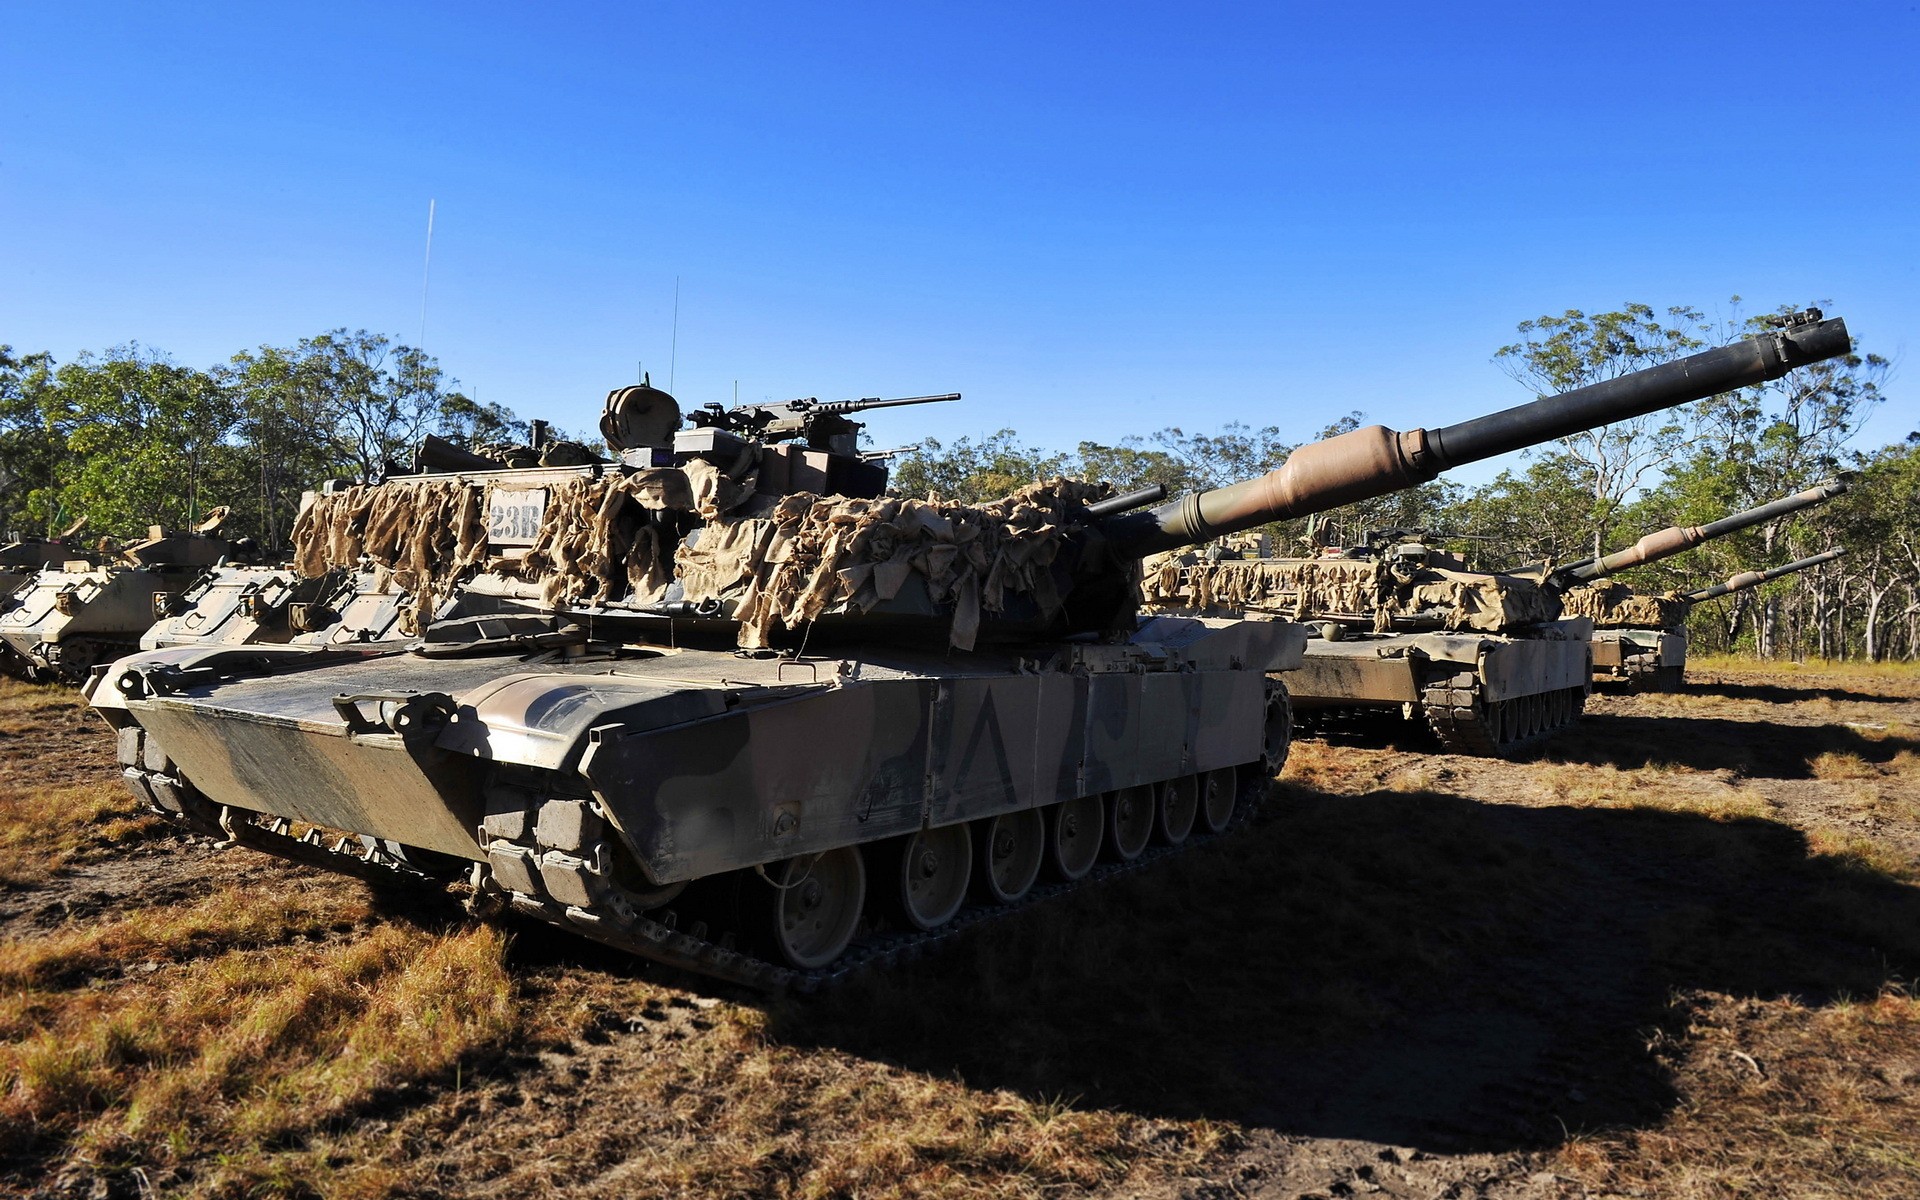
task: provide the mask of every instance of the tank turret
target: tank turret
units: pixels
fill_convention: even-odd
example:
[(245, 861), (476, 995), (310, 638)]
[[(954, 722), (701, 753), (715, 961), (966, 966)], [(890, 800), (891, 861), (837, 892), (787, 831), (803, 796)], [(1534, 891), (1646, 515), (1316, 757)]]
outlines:
[(1736, 592), (1756, 587), (1779, 578), (1816, 567), (1843, 557), (1846, 552), (1844, 548), (1838, 548), (1765, 570), (1741, 572), (1718, 584), (1686, 593), (1684, 599), (1689, 604), (1696, 604)]

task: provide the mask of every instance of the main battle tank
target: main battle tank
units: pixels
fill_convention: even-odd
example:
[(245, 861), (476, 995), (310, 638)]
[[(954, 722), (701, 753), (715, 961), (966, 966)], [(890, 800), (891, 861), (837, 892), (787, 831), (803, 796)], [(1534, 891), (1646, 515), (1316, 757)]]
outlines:
[(1368, 544), (1310, 558), (1173, 558), (1153, 564), (1146, 590), (1151, 607), (1206, 613), (1242, 612), (1307, 623), (1312, 633), (1300, 669), (1286, 678), (1302, 726), (1322, 732), (1369, 730), (1368, 716), (1384, 712), (1425, 721), (1447, 751), (1488, 755), (1508, 754), (1575, 721), (1585, 705), (1590, 670), (1590, 621), (1561, 618), (1556, 595), (1533, 577), (1473, 571), (1465, 562), (1426, 543), (1424, 532), (1395, 529), (1371, 533)]
[(85, 525), (84, 519), (53, 539), (15, 536), (15, 540), (0, 546), (0, 612), (11, 607), (10, 596), (38, 571), (50, 566), (75, 562), (88, 566), (97, 561), (97, 556), (89, 549), (72, 544), (71, 540)]
[[(507, 908), (660, 961), (757, 987), (812, 986), (1058, 888), (1124, 867), (1227, 827), (1267, 785), (1287, 752), (1291, 713), (1278, 674), (1297, 665), (1305, 631), (1288, 622), (1138, 616), (1138, 563), (1145, 555), (1416, 484), (1452, 466), (1724, 389), (1848, 349), (1845, 326), (1834, 320), (1732, 348), (1697, 366), (1700, 391), (1573, 393), (1435, 431), (1360, 430), (1302, 450), (1270, 476), (1145, 510), (1088, 485), (1053, 480), (979, 507), (883, 496), (884, 470), (854, 455), (849, 407), (810, 403), (699, 412), (687, 431), (670, 396), (644, 387), (611, 397), (603, 428), (620, 461), (568, 468), (460, 469), (317, 497), (298, 522), (296, 566), (304, 577), (371, 558), (412, 598), (419, 636), (406, 645), (182, 647), (130, 655), (91, 683), (90, 698), (116, 730), (129, 785), (157, 808), (233, 842), (349, 872), (461, 880), (477, 910)], [(322, 828), (361, 835), (328, 843)]]
[(1833, 479), (1797, 494), (1698, 526), (1672, 527), (1644, 537), (1630, 548), (1596, 559), (1567, 565), (1548, 574), (1548, 584), (1562, 591), (1562, 613), (1593, 622), (1592, 659), (1595, 681), (1620, 682), (1640, 690), (1674, 690), (1683, 680), (1686, 649), (1685, 620), (1691, 605), (1678, 596), (1643, 593), (1608, 577), (1628, 568), (1660, 561), (1703, 543), (1813, 507), (1848, 491), (1847, 482)]
[[(1508, 572), (1472, 572), (1463, 561), (1425, 544), (1417, 531), (1382, 530), (1363, 546), (1304, 559), (1187, 552), (1168, 555), (1149, 565), (1146, 593), (1150, 608), (1174, 612), (1266, 614), (1308, 624), (1315, 634), (1288, 685), (1295, 708), (1308, 728), (1367, 732), (1369, 718), (1384, 712), (1422, 721), (1451, 753), (1509, 755), (1575, 722), (1583, 711), (1594, 668), (1594, 623), (1579, 610), (1563, 614), (1559, 592), (1569, 585), (1684, 550), (1695, 543), (1823, 500), (1844, 488), (1836, 484), (1707, 527), (1664, 531), (1619, 554), (1552, 573), (1537, 569)], [(1675, 404), (1750, 381), (1748, 376), (1721, 373), (1731, 361), (1750, 361), (1754, 342), (1699, 353), (1569, 395), (1673, 396)], [(1823, 327), (1818, 312), (1808, 312), (1775, 338)], [(1785, 361), (1776, 374), (1800, 364)]]
[(1686, 622), (1694, 605), (1830, 562), (1846, 554), (1842, 547), (1769, 569), (1738, 573), (1721, 584), (1685, 593), (1647, 594), (1620, 586), (1591, 588), (1586, 603), (1594, 623), (1595, 676), (1622, 679), (1635, 688), (1647, 691), (1674, 691), (1683, 685), (1687, 646)]
[(147, 538), (110, 554), (99, 566), (73, 560), (41, 570), (14, 592), (0, 618), (0, 670), (28, 680), (79, 683), (95, 664), (107, 662), (137, 647), (139, 638), (166, 609), (169, 596), (216, 562), (250, 553), (250, 546), (218, 536), (228, 510), (220, 507), (194, 530), (169, 534), (155, 525)]

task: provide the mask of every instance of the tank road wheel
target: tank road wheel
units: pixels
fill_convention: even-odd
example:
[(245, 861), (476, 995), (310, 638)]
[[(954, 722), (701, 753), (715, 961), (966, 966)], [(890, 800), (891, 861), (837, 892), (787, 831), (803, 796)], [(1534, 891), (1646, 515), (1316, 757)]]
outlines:
[(1109, 857), (1121, 862), (1129, 862), (1139, 857), (1150, 841), (1154, 830), (1156, 813), (1155, 790), (1152, 786), (1140, 785), (1111, 792), (1106, 802), (1107, 825), (1105, 838)]
[(1029, 891), (1039, 875), (1047, 849), (1046, 823), (1038, 809), (1026, 809), (976, 821), (976, 890), (984, 899), (1001, 904), (1013, 904)]
[(866, 896), (866, 871), (860, 849), (845, 845), (814, 856), (800, 856), (769, 867), (766, 874), (776, 887), (769, 926), (775, 953), (783, 963), (806, 971), (829, 965), (844, 952), (856, 932)]
[(1193, 828), (1196, 820), (1203, 780), (1201, 775), (1189, 775), (1163, 782), (1158, 787), (1155, 834), (1162, 841), (1170, 845), (1178, 845), (1186, 839)]
[(1067, 882), (1074, 882), (1085, 876), (1098, 860), (1102, 845), (1105, 816), (1102, 796), (1090, 795), (1056, 803), (1047, 809), (1047, 863), (1052, 874)]
[(909, 926), (922, 931), (936, 929), (957, 914), (965, 900), (971, 875), (972, 841), (966, 823), (960, 823), (921, 831), (898, 840), (891, 883), (894, 906)]
[(1230, 824), (1235, 810), (1238, 790), (1234, 771), (1230, 768), (1219, 768), (1198, 775), (1199, 791), (1197, 813), (1199, 823), (1205, 832), (1213, 834), (1224, 832)]
[(1268, 782), (1277, 777), (1287, 761), (1294, 729), (1294, 718), (1289, 694), (1284, 684), (1270, 678), (1268, 682), (1267, 705), (1263, 733), (1263, 757), (1262, 766)]

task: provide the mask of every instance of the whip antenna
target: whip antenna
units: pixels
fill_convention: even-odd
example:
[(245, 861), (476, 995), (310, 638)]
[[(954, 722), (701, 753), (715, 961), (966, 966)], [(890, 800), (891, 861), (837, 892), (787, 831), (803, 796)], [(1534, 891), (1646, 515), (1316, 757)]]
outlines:
[(427, 317), (428, 295), (430, 276), (431, 250), (436, 202), (433, 198), (429, 201), (429, 217), (427, 225), (425, 257), (423, 267), (422, 301), (419, 338), (416, 348), (424, 352), (424, 337)]

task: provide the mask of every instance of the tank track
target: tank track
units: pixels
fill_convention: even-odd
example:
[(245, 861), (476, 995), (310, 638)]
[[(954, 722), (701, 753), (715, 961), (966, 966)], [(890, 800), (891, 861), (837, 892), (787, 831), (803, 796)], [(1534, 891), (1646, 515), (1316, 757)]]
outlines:
[(1576, 723), (1582, 714), (1588, 693), (1587, 687), (1575, 687), (1492, 702), (1485, 701), (1472, 674), (1463, 674), (1430, 683), (1424, 690), (1420, 708), (1430, 730), (1447, 752), (1492, 757), (1507, 757)]
[(1628, 661), (1621, 676), (1628, 690), (1639, 693), (1667, 693), (1681, 690), (1684, 680), (1684, 668), (1673, 666), (1653, 666), (1651, 656), (1641, 656)]
[[(488, 863), (473, 863), (462, 891), (469, 911), (484, 919), (509, 910), (661, 964), (760, 991), (814, 993), (866, 972), (916, 959), (974, 928), (1014, 917), (1037, 905), (1127, 875), (1229, 835), (1249, 821), (1268, 796), (1286, 755), (1282, 751), (1242, 768), (1232, 824), (1216, 835), (1197, 828), (1178, 845), (1152, 845), (1130, 862), (1102, 862), (1075, 882), (1037, 882), (1025, 896), (1010, 904), (968, 903), (952, 920), (931, 931), (869, 930), (828, 967), (801, 971), (738, 949), (736, 932), (711, 930), (703, 920), (682, 927), (677, 911), (664, 904), (643, 913), (611, 878), (612, 844), (604, 823), (584, 800), (536, 796), (517, 822), (489, 821), (488, 826), (511, 836), (488, 836), (488, 852), (539, 863), (524, 891), (506, 886)], [(121, 731), (120, 757), (128, 787), (157, 813), (219, 840), (374, 882), (448, 886), (449, 879), (409, 860), (405, 848), (344, 836), (331, 845), (317, 829), (295, 837), (288, 820), (212, 804), (186, 783), (163, 757), (150, 752), (138, 727)], [(1292, 715), (1283, 687), (1269, 691), (1270, 714), (1290, 738)], [(550, 806), (563, 816), (546, 818)]]
[(82, 683), (95, 665), (110, 662), (138, 651), (138, 639), (75, 638), (57, 643), (42, 643), (34, 648), (41, 657), (40, 661), (29, 660), (28, 678), (34, 682), (58, 682), (76, 686)]

